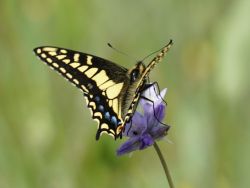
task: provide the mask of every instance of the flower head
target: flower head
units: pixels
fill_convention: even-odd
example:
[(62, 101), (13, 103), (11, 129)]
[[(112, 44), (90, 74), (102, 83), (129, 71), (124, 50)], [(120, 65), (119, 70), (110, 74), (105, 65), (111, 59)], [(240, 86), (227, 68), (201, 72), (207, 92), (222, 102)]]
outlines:
[(132, 122), (126, 124), (125, 130), (123, 136), (131, 137), (121, 145), (117, 150), (117, 156), (123, 155), (134, 151), (138, 149), (141, 150), (145, 149), (150, 146), (154, 144), (155, 141), (163, 140), (168, 141), (165, 137), (170, 127), (161, 123), (164, 118), (165, 114), (165, 103), (161, 103), (166, 93), (167, 88), (163, 89), (158, 96), (157, 91), (155, 85), (150, 86), (144, 93), (145, 98), (141, 97), (137, 109), (134, 114), (132, 118)]

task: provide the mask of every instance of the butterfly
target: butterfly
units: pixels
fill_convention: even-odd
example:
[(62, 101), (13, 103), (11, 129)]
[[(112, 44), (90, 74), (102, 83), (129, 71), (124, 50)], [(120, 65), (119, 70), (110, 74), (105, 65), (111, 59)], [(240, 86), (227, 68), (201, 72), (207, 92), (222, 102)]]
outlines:
[(44, 62), (59, 73), (82, 91), (87, 102), (87, 106), (90, 110), (93, 119), (98, 122), (98, 128), (96, 136), (96, 140), (100, 139), (100, 135), (104, 132), (114, 137), (115, 139), (122, 136), (126, 123), (129, 123), (135, 111), (141, 94), (147, 86), (147, 78), (150, 72), (153, 68), (164, 56), (172, 45), (172, 40), (170, 40), (169, 44), (165, 46), (157, 56), (151, 61), (147, 67), (143, 63), (142, 61), (137, 62), (132, 68), (127, 69), (119, 65), (99, 57), (85, 53), (75, 51), (62, 48), (47, 46), (38, 47), (34, 49), (34, 53)]

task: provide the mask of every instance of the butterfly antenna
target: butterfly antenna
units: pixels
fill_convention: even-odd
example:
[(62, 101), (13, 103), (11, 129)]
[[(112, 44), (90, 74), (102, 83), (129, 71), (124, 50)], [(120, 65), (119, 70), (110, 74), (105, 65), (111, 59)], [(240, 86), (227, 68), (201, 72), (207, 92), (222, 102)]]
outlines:
[(120, 51), (115, 48), (109, 43), (108, 42), (108, 46), (117, 51), (129, 57), (137, 62), (138, 62), (136, 59), (129, 55)]
[(170, 41), (167, 45), (160, 49), (156, 51), (145, 57), (142, 61), (144, 60), (155, 53), (162, 50), (163, 49), (167, 46), (171, 44), (172, 44), (172, 39), (170, 39)]

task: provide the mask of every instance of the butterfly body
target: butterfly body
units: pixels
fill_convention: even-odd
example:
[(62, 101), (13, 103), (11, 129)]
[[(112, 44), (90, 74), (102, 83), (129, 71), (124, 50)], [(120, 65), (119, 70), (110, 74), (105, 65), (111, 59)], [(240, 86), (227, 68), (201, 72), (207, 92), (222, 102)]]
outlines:
[(142, 90), (145, 84), (148, 73), (145, 72), (149, 70), (149, 66), (145, 67), (143, 63), (139, 62), (134, 66), (132, 68), (128, 69), (104, 59), (88, 54), (61, 48), (47, 46), (43, 46), (34, 49), (34, 53), (43, 61), (58, 72), (69, 81), (81, 90), (82, 90), (93, 119), (98, 122), (98, 130), (96, 136), (96, 140), (98, 140), (101, 134), (105, 132), (114, 137), (115, 139), (121, 136), (125, 123), (129, 122), (132, 117), (135, 110)]

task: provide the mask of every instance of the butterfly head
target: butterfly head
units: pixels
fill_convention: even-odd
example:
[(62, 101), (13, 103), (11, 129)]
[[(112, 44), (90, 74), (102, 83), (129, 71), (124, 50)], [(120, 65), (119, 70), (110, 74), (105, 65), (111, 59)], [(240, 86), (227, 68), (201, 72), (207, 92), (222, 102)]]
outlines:
[(129, 77), (131, 83), (138, 81), (138, 79), (140, 79), (142, 75), (145, 70), (145, 64), (141, 61), (140, 60), (137, 64), (130, 69), (128, 70), (128, 74), (127, 74)]

